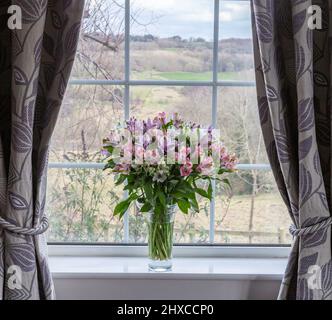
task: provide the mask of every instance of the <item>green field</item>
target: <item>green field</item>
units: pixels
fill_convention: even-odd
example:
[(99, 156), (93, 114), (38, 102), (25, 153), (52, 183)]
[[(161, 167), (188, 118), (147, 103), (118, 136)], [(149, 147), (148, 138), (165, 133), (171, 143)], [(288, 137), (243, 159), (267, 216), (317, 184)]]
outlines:
[[(204, 72), (200, 73), (188, 72), (164, 72), (160, 73), (157, 73), (158, 76), (166, 80), (170, 80), (195, 81), (207, 81), (212, 80), (212, 72)], [(218, 79), (221, 80), (236, 80), (240, 79), (240, 73), (234, 72), (221, 72), (223, 73), (218, 73)]]
[[(212, 72), (203, 72), (199, 73), (193, 72), (161, 72), (149, 71), (147, 72), (138, 72), (140, 73), (133, 72), (133, 78), (139, 80), (144, 80), (148, 79), (153, 80), (166, 80), (177, 81), (175, 80), (184, 81), (212, 81)], [(239, 72), (221, 72), (217, 74), (219, 80), (239, 80), (243, 78)]]

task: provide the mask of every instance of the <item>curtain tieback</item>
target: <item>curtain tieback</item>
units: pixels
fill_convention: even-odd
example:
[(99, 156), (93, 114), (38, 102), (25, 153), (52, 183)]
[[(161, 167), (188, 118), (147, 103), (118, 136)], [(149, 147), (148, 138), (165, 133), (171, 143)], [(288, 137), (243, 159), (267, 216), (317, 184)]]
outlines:
[(28, 235), (33, 236), (42, 234), (47, 230), (49, 226), (49, 222), (47, 217), (45, 215), (41, 220), (39, 225), (33, 228), (27, 228), (18, 226), (11, 223), (0, 217), (0, 228), (1, 228), (12, 233), (23, 235)]
[(325, 229), (332, 225), (332, 217), (329, 217), (316, 224), (314, 224), (310, 226), (301, 228), (297, 228), (295, 225), (291, 225), (290, 229), (289, 230), (292, 236), (294, 237), (312, 234), (323, 229)]

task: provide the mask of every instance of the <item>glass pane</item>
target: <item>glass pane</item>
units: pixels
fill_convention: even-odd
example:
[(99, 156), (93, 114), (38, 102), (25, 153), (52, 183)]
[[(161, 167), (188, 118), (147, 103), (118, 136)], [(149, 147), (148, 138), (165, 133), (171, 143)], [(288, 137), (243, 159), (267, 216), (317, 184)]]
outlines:
[(212, 89), (208, 87), (180, 87), (139, 86), (131, 88), (131, 114), (139, 119), (145, 119), (148, 117), (155, 117), (158, 112), (164, 111), (168, 114), (175, 112), (177, 112), (186, 120), (209, 125), (211, 122), (211, 101)]
[(252, 41), (250, 3), (249, 1), (221, 1), (220, 6), (219, 57), (218, 75), (220, 80), (254, 80), (253, 48)]
[(86, 0), (85, 10), (80, 40), (71, 79), (105, 79), (112, 80), (117, 79), (119, 80), (124, 78), (124, 16), (125, 18), (124, 0)]
[[(239, 171), (231, 176), (232, 190), (225, 189), (219, 184), (217, 188), (216, 207), (216, 242), (237, 244), (235, 243), (287, 244), (291, 241), (287, 231), (291, 222), (286, 207), (283, 202), (278, 191), (271, 171), (255, 170)], [(220, 88), (219, 93), (219, 110), (217, 123), (222, 132), (222, 136), (225, 143), (230, 149), (235, 151), (243, 164), (257, 164), (268, 163), (257, 111), (256, 93), (254, 88)]]
[(48, 234), (48, 241), (53, 242), (104, 242), (117, 243), (123, 241), (123, 223), (118, 218), (113, 216), (113, 210), (123, 193), (119, 187), (115, 187), (113, 181), (113, 177), (98, 169), (83, 169), (50, 169), (48, 175), (47, 213), (50, 219), (50, 228)]
[(132, 78), (136, 79), (171, 80), (212, 80), (213, 32), (213, 16), (214, 0), (163, 1), (141, 0), (136, 0), (132, 2), (132, 11), (135, 18), (132, 24), (131, 33), (131, 66)]
[(109, 86), (69, 86), (61, 110), (52, 141), (50, 156), (50, 161), (59, 161), (96, 162), (96, 158), (101, 149), (103, 139), (109, 130), (124, 118), (123, 103), (123, 90), (121, 87)]
[[(123, 233), (123, 224), (112, 216), (115, 204), (123, 196), (122, 189), (114, 186), (113, 177), (99, 169), (50, 169), (48, 175), (48, 192), (47, 211), (51, 221), (48, 241), (113, 242), (122, 241)], [(124, 115), (123, 108), (123, 91), (121, 87), (107, 86), (69, 86), (62, 107), (52, 141), (50, 156), (50, 162), (76, 163), (89, 162), (93, 163), (102, 161), (100, 152), (102, 144), (102, 140), (110, 129), (123, 119)]]
[(240, 158), (240, 163), (268, 163), (262, 135), (258, 113), (256, 90), (255, 88), (235, 87), (221, 87), (218, 92), (218, 110), (217, 127), (221, 130), (224, 141), (231, 150), (234, 150)]
[(291, 239), (288, 230), (291, 223), (288, 212), (277, 188), (271, 171), (249, 170), (251, 171), (240, 171), (230, 177), (232, 186), (231, 191), (218, 183), (216, 190), (216, 215), (215, 238), (216, 243), (229, 244), (291, 244)]

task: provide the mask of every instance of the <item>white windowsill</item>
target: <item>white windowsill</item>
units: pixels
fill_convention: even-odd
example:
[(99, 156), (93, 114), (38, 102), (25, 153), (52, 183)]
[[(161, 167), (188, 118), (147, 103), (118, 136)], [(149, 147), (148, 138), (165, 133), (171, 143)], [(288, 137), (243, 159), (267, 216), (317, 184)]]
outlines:
[(149, 272), (147, 266), (148, 260), (143, 257), (88, 257), (50, 256), (50, 265), (53, 276), (56, 279), (118, 279), (133, 279), (184, 280), (188, 279), (195, 280), (216, 280), (220, 279), (243, 280), (281, 280), (286, 266), (287, 258), (177, 258), (173, 259), (173, 271), (165, 273), (159, 273)]

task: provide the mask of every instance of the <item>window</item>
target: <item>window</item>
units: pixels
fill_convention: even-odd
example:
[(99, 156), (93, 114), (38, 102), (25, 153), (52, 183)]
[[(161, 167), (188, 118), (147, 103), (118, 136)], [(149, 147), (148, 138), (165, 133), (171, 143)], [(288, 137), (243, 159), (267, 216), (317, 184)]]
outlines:
[(130, 116), (141, 118), (154, 115), (160, 111), (172, 112), (177, 110), (186, 119), (212, 124), (221, 129), (226, 143), (240, 156), (241, 164), (237, 173), (233, 174), (232, 191), (219, 184), (215, 184), (215, 198), (213, 202), (200, 201), (201, 214), (178, 215), (176, 223), (176, 242), (190, 244), (286, 244), (291, 242), (286, 231), (290, 223), (286, 209), (281, 200), (268, 164), (259, 124), (254, 85), (254, 74), (249, 1), (208, 0), (166, 1), (144, 0), (87, 0), (82, 33), (74, 68), (51, 148), (47, 210), (51, 223), (49, 234), (49, 242), (112, 243), (146, 243), (146, 216), (131, 211), (122, 222), (111, 215), (116, 202), (125, 197), (120, 188), (114, 186), (112, 177), (101, 170), (103, 166), (100, 152), (101, 140), (114, 125)]

